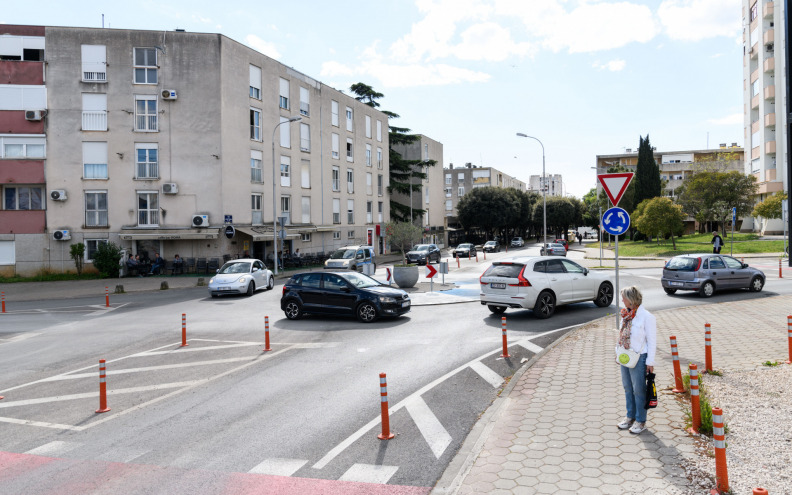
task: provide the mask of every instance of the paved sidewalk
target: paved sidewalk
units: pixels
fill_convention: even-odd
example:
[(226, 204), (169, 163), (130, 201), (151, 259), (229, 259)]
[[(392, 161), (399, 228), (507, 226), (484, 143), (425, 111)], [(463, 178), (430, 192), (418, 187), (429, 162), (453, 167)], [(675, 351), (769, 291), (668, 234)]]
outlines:
[[(711, 322), (713, 335), (713, 364), (716, 369), (727, 371), (757, 369), (766, 360), (785, 360), (787, 355), (786, 316), (792, 303), (792, 295), (654, 312), (658, 322), (658, 345), (656, 367), (659, 407), (649, 411), (646, 431), (637, 436), (617, 429), (616, 425), (624, 415), (624, 398), (618, 366), (614, 361), (613, 346), (617, 336), (614, 317), (607, 317), (581, 327), (536, 358), (518, 373), (477, 424), (435, 488), (432, 494), (621, 494), (636, 493), (669, 494), (706, 493), (715, 485), (691, 487), (682, 466), (694, 455), (694, 439), (684, 431), (684, 407), (670, 391), (674, 381), (669, 336), (677, 336), (682, 366), (692, 362), (704, 366), (704, 323)], [(712, 404), (723, 408), (728, 423), (729, 404)], [(727, 448), (727, 462), (740, 462), (730, 458)]]

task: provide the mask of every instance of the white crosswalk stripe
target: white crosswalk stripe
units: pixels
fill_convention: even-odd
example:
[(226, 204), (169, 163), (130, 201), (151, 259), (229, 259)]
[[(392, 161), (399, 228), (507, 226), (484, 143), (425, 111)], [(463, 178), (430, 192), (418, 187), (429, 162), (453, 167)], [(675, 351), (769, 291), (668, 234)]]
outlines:
[(534, 353), (535, 354), (537, 354), (543, 350), (543, 348), (527, 340), (517, 342), (517, 344), (524, 348)]
[(472, 369), (495, 388), (499, 387), (503, 383), (504, 379), (497, 373), (490, 368), (479, 361), (477, 361), (470, 364), (470, 368)]
[(28, 451), (24, 453), (32, 455), (51, 456), (59, 456), (80, 446), (82, 444), (74, 442), (54, 441)]
[(369, 464), (354, 464), (341, 476), (340, 481), (348, 481), (383, 484), (386, 484), (389, 480), (398, 470), (398, 466), (371, 465)]
[(436, 458), (440, 457), (451, 442), (452, 438), (425, 402), (420, 396), (416, 396), (404, 405), (432, 451)]
[(280, 458), (271, 458), (265, 460), (247, 472), (254, 474), (259, 474), (283, 476), (291, 476), (309, 461), (305, 460)]

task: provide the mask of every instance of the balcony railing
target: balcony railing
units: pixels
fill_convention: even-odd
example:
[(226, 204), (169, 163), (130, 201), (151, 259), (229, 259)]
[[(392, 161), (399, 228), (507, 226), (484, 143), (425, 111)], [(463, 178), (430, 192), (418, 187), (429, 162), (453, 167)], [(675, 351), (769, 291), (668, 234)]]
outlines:
[(752, 96), (751, 104), (751, 108), (758, 108), (760, 100), (760, 94), (759, 96), (758, 94), (753, 97)]
[(774, 99), (775, 97), (775, 86), (768, 86), (764, 88), (764, 98), (767, 99)]
[(774, 41), (774, 29), (768, 29), (768, 30), (764, 32), (763, 38), (763, 42), (766, 44), (775, 42)]
[(776, 152), (776, 141), (769, 141), (765, 143), (765, 153), (768, 154), (775, 154)]
[(83, 81), (86, 82), (100, 83), (101, 82), (107, 82), (106, 72), (83, 72)]
[(82, 131), (107, 131), (107, 111), (82, 111)]
[(775, 126), (776, 124), (776, 115), (775, 113), (765, 114), (765, 125), (766, 127)]
[(764, 72), (774, 72), (775, 68), (775, 59), (774, 57), (770, 57), (764, 60)]
[(772, 2), (767, 2), (763, 4), (763, 17), (768, 18), (772, 18), (774, 14), (774, 3)]

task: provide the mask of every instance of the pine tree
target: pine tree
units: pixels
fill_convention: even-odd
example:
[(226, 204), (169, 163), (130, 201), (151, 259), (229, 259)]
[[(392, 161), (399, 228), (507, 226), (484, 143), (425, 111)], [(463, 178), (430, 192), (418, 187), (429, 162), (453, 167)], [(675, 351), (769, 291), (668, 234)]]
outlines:
[(636, 185), (635, 190), (634, 205), (640, 204), (643, 200), (661, 196), (662, 192), (662, 183), (660, 177), (660, 170), (654, 158), (654, 153), (649, 140), (649, 135), (647, 134), (646, 138), (639, 136), (638, 162), (637, 163), (635, 181)]

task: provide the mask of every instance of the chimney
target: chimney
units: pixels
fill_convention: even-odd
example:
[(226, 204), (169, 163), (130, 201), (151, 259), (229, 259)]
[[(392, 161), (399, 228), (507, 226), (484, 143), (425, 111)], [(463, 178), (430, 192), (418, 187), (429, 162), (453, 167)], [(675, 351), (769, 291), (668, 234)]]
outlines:
[(467, 162), (465, 165), (466, 167), (470, 169), (471, 167), (472, 169), (472, 164), (471, 162)]
[(449, 163), (449, 169), (453, 169), (454, 167), (453, 163)]
[(738, 144), (735, 142), (734, 141), (731, 145), (731, 147), (738, 147)]
[(722, 143), (718, 146), (721, 148), (725, 148), (727, 147), (726, 143)]

